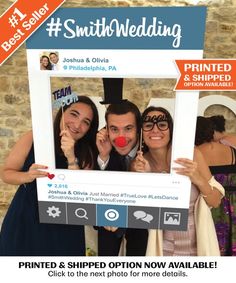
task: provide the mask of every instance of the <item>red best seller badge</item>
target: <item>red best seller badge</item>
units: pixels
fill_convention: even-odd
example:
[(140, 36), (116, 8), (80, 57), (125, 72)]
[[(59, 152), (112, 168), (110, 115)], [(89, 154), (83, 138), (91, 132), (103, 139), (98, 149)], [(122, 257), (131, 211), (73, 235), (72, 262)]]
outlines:
[(30, 1), (26, 0), (18, 0), (1, 16), (0, 21), (1, 32), (0, 37), (0, 65), (23, 43), (24, 43), (27, 38), (66, 0), (51, 0), (46, 2), (45, 0)]

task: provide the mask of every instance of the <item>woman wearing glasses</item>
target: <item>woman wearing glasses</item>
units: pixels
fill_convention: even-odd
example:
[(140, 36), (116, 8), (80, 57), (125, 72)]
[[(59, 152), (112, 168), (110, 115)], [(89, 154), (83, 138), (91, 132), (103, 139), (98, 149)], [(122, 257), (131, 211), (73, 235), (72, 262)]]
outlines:
[[(147, 255), (181, 256), (212, 255), (219, 255), (219, 249), (215, 231), (209, 207), (217, 207), (220, 203), (224, 190), (222, 186), (213, 179), (201, 153), (195, 149), (194, 154), (194, 160), (183, 158), (178, 158), (175, 163), (181, 165), (177, 168), (172, 168), (179, 174), (189, 177), (192, 183), (191, 188), (191, 193), (189, 211), (188, 226), (187, 231), (149, 230), (149, 237), (147, 251)], [(165, 108), (151, 106), (146, 109), (142, 115), (143, 147), (143, 152), (139, 152), (132, 166), (133, 171), (142, 172), (170, 173), (170, 157), (173, 129), (173, 122), (171, 116)]]

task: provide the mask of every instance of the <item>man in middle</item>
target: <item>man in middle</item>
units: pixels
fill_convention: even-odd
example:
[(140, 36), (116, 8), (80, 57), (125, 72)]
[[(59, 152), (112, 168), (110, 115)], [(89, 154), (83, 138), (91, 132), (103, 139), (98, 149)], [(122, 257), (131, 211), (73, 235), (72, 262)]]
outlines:
[[(106, 127), (100, 130), (97, 134), (97, 146), (99, 153), (97, 161), (100, 170), (119, 171), (128, 171), (130, 162), (136, 155), (139, 144), (139, 136), (141, 124), (141, 116), (139, 110), (135, 104), (127, 100), (121, 100), (119, 103), (111, 104), (107, 108), (105, 116), (106, 123)], [(98, 227), (98, 256), (117, 256), (124, 236), (126, 240), (126, 256), (144, 256), (146, 251), (148, 232), (146, 229), (122, 228), (106, 226), (107, 227)]]

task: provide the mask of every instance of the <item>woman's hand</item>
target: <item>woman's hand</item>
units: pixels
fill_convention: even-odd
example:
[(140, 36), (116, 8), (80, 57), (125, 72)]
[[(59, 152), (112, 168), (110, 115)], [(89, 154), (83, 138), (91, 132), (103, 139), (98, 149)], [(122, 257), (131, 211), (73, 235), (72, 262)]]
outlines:
[(177, 172), (175, 173), (186, 176), (190, 178), (191, 182), (195, 184), (196, 185), (198, 185), (198, 181), (202, 178), (200, 173), (198, 169), (198, 165), (197, 162), (194, 161), (186, 158), (179, 158), (175, 160), (175, 164), (176, 163), (182, 166), (180, 167), (176, 167), (172, 168)]
[(35, 163), (31, 165), (29, 169), (25, 174), (25, 179), (23, 183), (29, 183), (35, 180), (36, 178), (47, 177), (48, 173), (49, 172), (39, 170), (42, 169), (47, 169), (48, 167), (44, 165), (35, 164)]
[(75, 160), (75, 152), (74, 154), (75, 141), (72, 137), (69, 131), (65, 129), (66, 130), (62, 130), (60, 134), (61, 138), (61, 148), (64, 154), (68, 161), (68, 163), (73, 163)]
[(32, 182), (37, 178), (46, 177), (48, 173), (41, 170), (49, 168), (47, 166), (43, 165), (36, 164), (32, 164), (28, 170), (29, 171), (22, 171), (22, 168), (24, 168), (24, 164), (28, 157), (30, 150), (32, 146), (33, 139), (32, 132), (27, 132), (29, 133), (24, 134), (13, 147), (6, 160), (0, 175), (2, 179), (5, 183), (16, 185), (20, 185), (26, 183)]
[(136, 158), (134, 160), (131, 164), (131, 171), (138, 172), (151, 172), (151, 169), (148, 161), (143, 157), (143, 153), (142, 151), (138, 151), (137, 154)]
[(195, 148), (194, 153), (194, 161), (191, 160), (186, 158), (178, 158), (178, 159), (174, 161), (178, 164), (184, 166), (181, 168), (173, 168), (176, 172), (177, 173), (181, 175), (188, 176), (193, 184), (195, 184), (204, 198), (207, 204), (211, 207), (215, 207), (219, 206), (222, 197), (221, 193), (209, 184), (209, 181), (212, 177), (208, 166), (206, 163), (204, 158), (200, 151)]

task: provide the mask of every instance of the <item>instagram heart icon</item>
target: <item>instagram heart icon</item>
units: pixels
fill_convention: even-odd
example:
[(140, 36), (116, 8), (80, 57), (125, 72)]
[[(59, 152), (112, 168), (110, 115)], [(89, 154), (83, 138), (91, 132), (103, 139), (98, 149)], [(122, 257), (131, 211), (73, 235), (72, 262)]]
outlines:
[(52, 179), (56, 176), (53, 174), (47, 173), (47, 177), (50, 179)]

